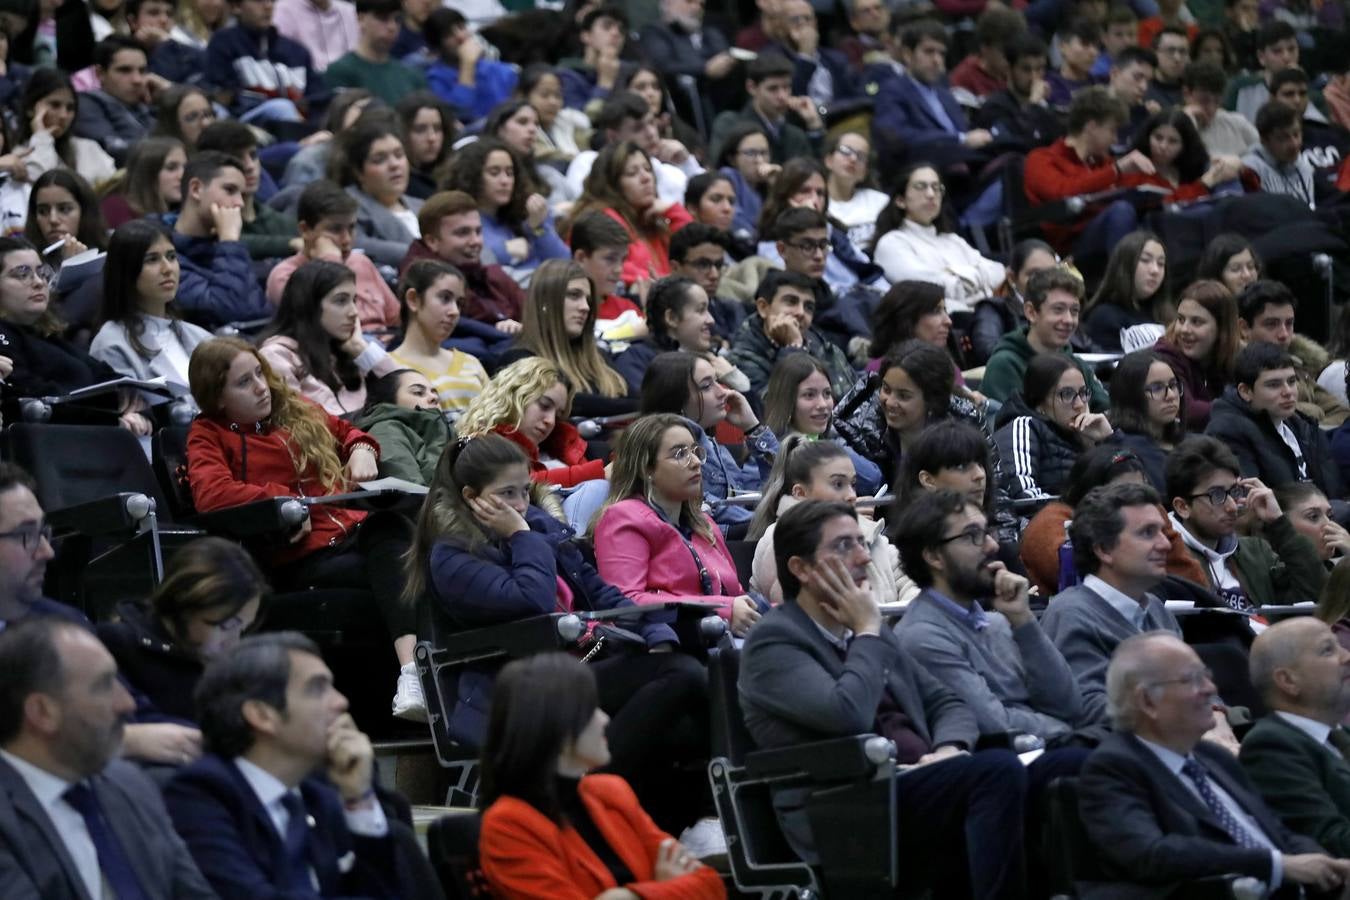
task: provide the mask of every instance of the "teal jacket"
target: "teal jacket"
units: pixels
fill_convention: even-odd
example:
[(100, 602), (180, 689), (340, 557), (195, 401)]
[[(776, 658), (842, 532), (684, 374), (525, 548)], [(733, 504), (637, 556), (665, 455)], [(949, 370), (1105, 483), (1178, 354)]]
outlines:
[(450, 427), (440, 410), (425, 410), (404, 408), (391, 403), (380, 403), (362, 410), (353, 424), (377, 441), (380, 448), (379, 473), (381, 477), (395, 477), (418, 484), (427, 485), (431, 483), (440, 457), (452, 435)]
[[(1021, 394), (1023, 381), (1027, 366), (1036, 353), (1027, 340), (1027, 328), (1006, 333), (998, 342), (986, 365), (979, 389), (984, 395), (1003, 403), (1013, 396)], [(1093, 412), (1105, 412), (1110, 406), (1109, 395), (1092, 370), (1091, 366), (1076, 356), (1066, 347), (1061, 352), (1070, 357), (1082, 373), (1087, 387), (1091, 393), (1090, 408)]]

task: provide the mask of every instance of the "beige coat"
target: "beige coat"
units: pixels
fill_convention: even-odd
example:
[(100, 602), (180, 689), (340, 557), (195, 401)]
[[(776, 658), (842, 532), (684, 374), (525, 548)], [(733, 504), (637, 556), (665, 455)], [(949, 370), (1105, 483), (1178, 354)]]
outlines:
[[(867, 575), (878, 604), (909, 603), (919, 592), (919, 587), (902, 571), (898, 551), (888, 540), (882, 522), (860, 517), (859, 521), (871, 556)], [(752, 573), (749, 588), (761, 594), (775, 605), (781, 604), (783, 597), (777, 574), (774, 544), (776, 522), (770, 525), (757, 544), (752, 565)], [(799, 500), (789, 495), (781, 499), (778, 508), (779, 517)]]

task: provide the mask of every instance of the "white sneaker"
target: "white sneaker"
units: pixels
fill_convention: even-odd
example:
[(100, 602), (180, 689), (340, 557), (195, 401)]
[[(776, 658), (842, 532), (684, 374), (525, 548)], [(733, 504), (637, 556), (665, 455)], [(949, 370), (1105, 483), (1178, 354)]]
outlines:
[(711, 859), (725, 858), (728, 850), (725, 836), (718, 817), (705, 817), (686, 829), (680, 836), (679, 841), (694, 857), (706, 862)]
[(396, 689), (396, 693), (392, 703), (392, 712), (393, 716), (414, 721), (426, 722), (428, 717), (426, 704), (415, 662), (401, 666)]

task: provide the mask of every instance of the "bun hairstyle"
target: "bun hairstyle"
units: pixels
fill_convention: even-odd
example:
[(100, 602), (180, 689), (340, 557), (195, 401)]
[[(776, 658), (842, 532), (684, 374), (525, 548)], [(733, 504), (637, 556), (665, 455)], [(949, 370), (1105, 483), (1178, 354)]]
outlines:
[(834, 441), (817, 439), (798, 434), (793, 434), (784, 439), (764, 486), (761, 500), (752, 519), (746, 536), (746, 540), (758, 540), (778, 518), (778, 507), (783, 497), (788, 496), (795, 486), (809, 484), (817, 467), (841, 457), (847, 457), (847, 451)]

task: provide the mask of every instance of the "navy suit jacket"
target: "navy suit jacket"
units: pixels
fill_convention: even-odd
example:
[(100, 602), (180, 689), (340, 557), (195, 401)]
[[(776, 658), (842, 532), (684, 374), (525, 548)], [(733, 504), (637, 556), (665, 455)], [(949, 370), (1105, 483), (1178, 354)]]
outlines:
[(819, 62), (797, 54), (779, 42), (770, 42), (760, 53), (777, 53), (792, 61), (794, 68), (792, 80), (793, 95), (806, 96), (809, 83), (818, 65), (823, 65), (830, 74), (833, 82), (834, 101), (850, 100), (860, 94), (855, 75), (849, 66), (847, 58), (840, 51), (827, 47), (819, 47), (817, 53)]
[[(179, 900), (209, 900), (216, 897), (173, 828), (154, 784), (131, 763), (115, 760), (89, 781), (112, 829), (127, 854), (142, 886), (151, 897)], [(52, 822), (19, 773), (7, 762), (0, 758), (0, 896), (8, 900), (90, 900), (89, 894)]]
[(411, 895), (400, 889), (393, 838), (369, 838), (351, 834), (346, 827), (341, 800), (334, 787), (314, 775), (301, 783), (300, 790), (310, 822), (310, 864), (318, 878), (320, 891), (294, 892), (278, 887), (285, 864), (284, 842), (263, 805), (233, 761), (209, 753), (177, 773), (164, 790), (165, 801), (176, 828), (186, 842), (201, 871), (223, 900), (307, 900), (344, 897), (393, 898)]
[[(1116, 884), (1098, 884), (1080, 891), (1082, 897), (1156, 897), (1185, 881), (1228, 873), (1250, 875), (1269, 883), (1272, 874), (1271, 851), (1264, 849), (1247, 849), (1236, 845), (1210, 809), (1135, 736), (1119, 732), (1109, 735), (1091, 754), (1080, 775), (1080, 812), (1091, 843), (1097, 849), (1103, 875)], [(1265, 805), (1230, 752), (1200, 741), (1192, 752), (1213, 778), (1253, 818), (1282, 853), (1308, 853), (1325, 852), (1312, 839), (1292, 833)]]
[(961, 146), (959, 134), (970, 130), (965, 114), (948, 87), (943, 83), (936, 88), (939, 101), (958, 133), (949, 131), (929, 107), (912, 77), (907, 74), (901, 75), (890, 65), (874, 65), (865, 73), (866, 91), (875, 97), (873, 125), (874, 133), (893, 153), (907, 150), (909, 159), (923, 159), (925, 152), (940, 151), (946, 154)]

